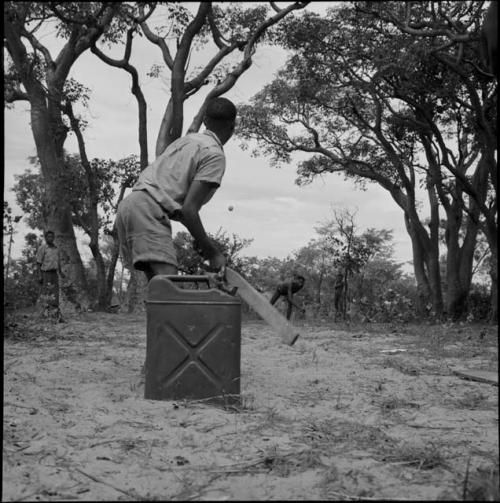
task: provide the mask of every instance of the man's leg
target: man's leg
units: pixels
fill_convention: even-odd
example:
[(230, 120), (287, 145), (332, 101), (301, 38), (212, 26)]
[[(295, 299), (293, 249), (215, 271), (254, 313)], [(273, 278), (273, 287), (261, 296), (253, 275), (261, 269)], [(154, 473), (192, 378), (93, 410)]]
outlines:
[(47, 316), (49, 311), (49, 297), (47, 279), (47, 275), (45, 271), (41, 271), (41, 278), (40, 293), (38, 301), (40, 306), (43, 318)]
[[(177, 275), (177, 267), (171, 264), (159, 262), (150, 262), (144, 267), (144, 272), (147, 278), (148, 282), (156, 275)], [(145, 373), (146, 362), (145, 360), (141, 370), (141, 374), (144, 375)]]
[(175, 265), (166, 263), (158, 262), (149, 262), (146, 269), (144, 271), (147, 277), (149, 282), (155, 275), (177, 275), (177, 268)]
[(339, 308), (339, 301), (340, 299), (338, 295), (336, 294), (335, 293), (334, 300), (334, 321), (337, 321), (337, 319)]
[(286, 302), (288, 303), (286, 316), (287, 320), (291, 320), (290, 319), (292, 312), (293, 307), (291, 303), (290, 302)]
[(45, 294), (45, 300), (46, 312), (49, 318), (58, 318), (59, 302), (59, 289), (57, 271), (43, 271), (43, 283)]
[(281, 295), (279, 291), (277, 290), (276, 290), (273, 295), (270, 301), (271, 305), (274, 305), (275, 303)]

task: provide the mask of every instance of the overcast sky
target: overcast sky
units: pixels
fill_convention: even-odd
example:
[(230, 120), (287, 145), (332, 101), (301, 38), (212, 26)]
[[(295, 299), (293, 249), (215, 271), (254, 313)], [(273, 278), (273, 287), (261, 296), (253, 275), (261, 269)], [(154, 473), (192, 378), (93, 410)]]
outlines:
[[(220, 227), (243, 238), (253, 238), (253, 243), (242, 254), (261, 257), (272, 256), (283, 258), (303, 246), (316, 236), (314, 227), (333, 216), (332, 208), (344, 207), (357, 211), (357, 223), (361, 232), (369, 227), (393, 229), (396, 257), (401, 262), (411, 261), (411, 243), (404, 227), (403, 214), (386, 191), (371, 183), (363, 192), (337, 174), (325, 176), (304, 187), (295, 186), (295, 163), (281, 169), (272, 168), (266, 158), (251, 158), (249, 150), (243, 151), (237, 138), (232, 138), (224, 147), (227, 160), (227, 169), (221, 186), (208, 205), (202, 209), (201, 217), (207, 231), (215, 233)], [(139, 152), (137, 136), (137, 106), (134, 96), (130, 92), (130, 78), (124, 70), (108, 67), (88, 51), (78, 59), (70, 75), (91, 89), (91, 98), (86, 116), (90, 124), (85, 133), (87, 152), (90, 158), (97, 157), (116, 160)], [(4, 197), (14, 209), (14, 214), (20, 214), (11, 189), (14, 183), (14, 175), (22, 173), (29, 165), (26, 158), (36, 154), (33, 137), (29, 125), (29, 103), (17, 103), (13, 110), (5, 110), (5, 160)], [(148, 103), (148, 139), (150, 160), (152, 160), (157, 133), (169, 95), (167, 80), (147, 78), (146, 73), (153, 63), (162, 63), (159, 49), (140, 37), (136, 37), (131, 62), (138, 68), (142, 87)], [(283, 65), (286, 55), (282, 49), (259, 47), (251, 67), (225, 96), (236, 103), (247, 101), (267, 83), (271, 81), (276, 71)], [(185, 130), (205, 96), (206, 90), (185, 102)], [(13, 257), (19, 256), (28, 227), (22, 224), (18, 228), (13, 247)], [(57, 47), (53, 28), (43, 37), (42, 42), (52, 49)], [(69, 152), (78, 152), (74, 136), (69, 136), (65, 146)], [(85, 259), (91, 256), (84, 238), (79, 240), (79, 246)], [(314, 3), (309, 9), (322, 11), (333, 2)], [(117, 58), (122, 54), (123, 48), (105, 49), (106, 53)], [(179, 224), (174, 223), (174, 231), (185, 229)], [(205, 53), (197, 60), (201, 63), (206, 57)], [(196, 65), (197, 59), (193, 56), (191, 64)]]

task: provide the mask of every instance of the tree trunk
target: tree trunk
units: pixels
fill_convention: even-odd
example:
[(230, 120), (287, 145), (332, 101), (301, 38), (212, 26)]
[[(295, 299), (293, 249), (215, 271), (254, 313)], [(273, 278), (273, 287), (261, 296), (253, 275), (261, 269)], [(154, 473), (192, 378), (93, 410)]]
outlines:
[(121, 263), (120, 281), (119, 283), (118, 296), (119, 302), (121, 305), (124, 301), (124, 295), (123, 284), (125, 269), (125, 267), (123, 263)]
[[(67, 40), (55, 59), (51, 58), (50, 51), (36, 38), (35, 31), (27, 26), (35, 13), (30, 2), (26, 2), (19, 6), (13, 2), (6, 4), (5, 13), (8, 21), (5, 25), (4, 43), (11, 57), (21, 84), (26, 88), (26, 96), (22, 97), (30, 101), (31, 127), (41, 168), (45, 192), (48, 202), (46, 210), (48, 226), (54, 231), (57, 245), (61, 253), (61, 267), (67, 278), (62, 285), (63, 300), (69, 300), (76, 308), (85, 309), (89, 303), (88, 289), (84, 269), (78, 249), (72, 223), (72, 215), (70, 203), (64, 196), (66, 189), (63, 176), (65, 168), (64, 155), (64, 145), (68, 130), (62, 119), (62, 103), (64, 86), (72, 66), (81, 54), (96, 42), (109, 25), (121, 7), (121, 2), (113, 2), (99, 10), (99, 14), (92, 26), (82, 23), (68, 23), (69, 29)], [(23, 41), (23, 37), (28, 37), (35, 54), (28, 54), (27, 47)], [(49, 13), (43, 9), (42, 22)], [(36, 61), (40, 63), (37, 72)], [(47, 3), (49, 11), (53, 7)]]
[[(488, 190), (488, 167), (487, 156), (482, 155), (471, 179), (471, 185), (476, 197), (469, 197), (468, 208), (464, 196), (464, 188), (457, 179), (454, 183), (451, 202), (443, 195), (442, 200), (447, 216), (447, 224), (445, 234), (445, 240), (447, 248), (446, 279), (447, 279), (446, 310), (449, 317), (454, 321), (466, 317), (468, 309), (468, 300), (473, 274), (474, 252), (476, 247), (480, 221), (481, 208), (486, 199)], [(465, 215), (466, 225), (462, 245), (460, 245), (461, 231)]]
[(324, 275), (324, 271), (322, 270), (321, 269), (319, 276), (318, 282), (315, 294), (315, 302), (318, 307), (319, 310), (321, 306), (321, 291), (323, 280)]
[[(174, 116), (173, 100), (170, 98), (163, 117), (161, 123), (156, 143), (155, 152), (156, 158), (161, 155), (168, 145), (181, 136), (183, 123), (182, 125), (183, 118)], [(174, 122), (177, 125), (174, 132)], [(180, 132), (179, 136), (175, 136)]]
[[(110, 263), (108, 268), (106, 280), (105, 297), (106, 306), (111, 305), (113, 296), (114, 278), (117, 264), (119, 256), (119, 248), (116, 237), (113, 233), (113, 245)], [(122, 289), (121, 284), (123, 280), (123, 265), (122, 268), (120, 283), (120, 293), (118, 296), (120, 300), (121, 298)]]
[(106, 268), (103, 257), (98, 247), (95, 243), (91, 243), (90, 248), (95, 262), (96, 268), (97, 292), (96, 307), (95, 305), (96, 310), (105, 311), (109, 306), (110, 302), (110, 298), (108, 299), (107, 283), (106, 272)]
[(11, 257), (11, 250), (13, 239), (13, 235), (14, 231), (12, 227), (9, 230), (9, 242), (7, 260), (5, 274), (5, 279), (8, 280), (9, 272)]
[(440, 222), (439, 213), (439, 202), (435, 191), (435, 187), (430, 177), (427, 178), (427, 189), (430, 207), (429, 236), (427, 254), (427, 263), (429, 282), (432, 294), (433, 306), (433, 311), (437, 317), (441, 317), (443, 313), (443, 301), (440, 266), (439, 259), (439, 226)]
[(134, 312), (139, 307), (139, 311), (144, 310), (144, 303), (146, 294), (147, 280), (145, 274), (141, 271), (133, 269), (130, 272), (130, 277), (127, 289), (127, 312), (130, 313)]
[(400, 206), (404, 213), (404, 220), (406, 229), (411, 239), (414, 271), (417, 284), (416, 314), (420, 317), (428, 316), (428, 305), (432, 306), (435, 315), (441, 316), (443, 307), (440, 270), (439, 265), (439, 251), (437, 231), (439, 223), (439, 216), (436, 206), (435, 197), (431, 190), (429, 194), (431, 206), (431, 218), (430, 223), (431, 237), (420, 221), (416, 207), (414, 186), (407, 182), (407, 191), (405, 195), (400, 188), (378, 177), (374, 179), (387, 189), (396, 203)]
[(85, 230), (90, 239), (90, 247), (96, 266), (97, 294), (97, 300), (96, 309), (100, 311), (105, 311), (109, 305), (107, 287), (106, 267), (104, 261), (100, 248), (100, 242), (99, 237), (100, 233), (98, 207), (99, 205), (99, 189), (97, 185), (97, 173), (92, 167), (87, 156), (85, 143), (79, 122), (73, 112), (71, 102), (67, 102), (64, 108), (65, 112), (69, 118), (71, 126), (77, 138), (79, 149), (81, 162), (85, 172), (87, 180), (89, 211), (88, 209), (88, 226), (85, 226)]
[(60, 195), (66, 192), (62, 175), (65, 169), (63, 144), (67, 133), (67, 129), (62, 122), (55, 111), (50, 119), (49, 112), (44, 106), (40, 106), (32, 100), (31, 106), (31, 126), (36, 146), (42, 174), (49, 203), (47, 209), (49, 229), (54, 231), (56, 243), (61, 253), (61, 263), (62, 269), (67, 279), (62, 282), (61, 288), (64, 300), (68, 301), (78, 310), (85, 310), (89, 304), (88, 288), (83, 265), (77, 246), (72, 221), (71, 208), (68, 200)]
[(170, 97), (160, 128), (155, 149), (156, 157), (160, 156), (168, 145), (182, 136), (183, 125), (184, 121), (183, 106), (186, 98), (185, 79), (187, 64), (191, 49), (191, 45), (194, 38), (200, 31), (211, 8), (211, 2), (200, 2), (196, 15), (186, 28), (183, 35), (180, 40), (172, 66)]
[[(491, 283), (491, 309), (489, 318), (491, 323), (498, 323), (498, 267), (496, 259), (493, 259), (490, 271)], [(495, 255), (497, 258), (497, 252), (495, 249)]]
[[(446, 313), (451, 319), (455, 321), (466, 317), (468, 309), (468, 298), (471, 285), (474, 253), (478, 230), (478, 225), (469, 219), (466, 234), (462, 246), (460, 246), (459, 239), (459, 228), (456, 216), (452, 216), (451, 211), (448, 214), (447, 228), (445, 234), (447, 249), (446, 272), (446, 281), (447, 285), (446, 294)], [(455, 208), (461, 213), (461, 208)]]
[(414, 274), (417, 285), (416, 310), (417, 317), (426, 317), (428, 312), (427, 307), (431, 300), (431, 291), (427, 275), (425, 269), (425, 252), (413, 229), (408, 216), (405, 211), (405, 223), (407, 231), (411, 238)]
[(497, 236), (489, 234), (487, 236), (491, 253), (491, 264), (490, 268), (491, 286), (491, 299), (490, 322), (493, 323), (498, 323), (498, 262), (497, 264), (498, 256), (498, 247)]
[(491, 215), (486, 221), (483, 227), (483, 231), (486, 236), (489, 246), (491, 254), (490, 276), (492, 281), (491, 288), (491, 303), (490, 320), (494, 323), (498, 322), (498, 306), (497, 304), (498, 296), (498, 228), (495, 216)]

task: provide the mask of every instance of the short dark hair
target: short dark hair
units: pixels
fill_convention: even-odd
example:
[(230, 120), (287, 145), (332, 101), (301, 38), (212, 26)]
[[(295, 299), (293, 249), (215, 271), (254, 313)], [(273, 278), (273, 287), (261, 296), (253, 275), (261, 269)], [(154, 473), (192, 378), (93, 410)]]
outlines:
[(303, 280), (305, 283), (305, 277), (300, 274), (294, 274), (294, 276), (295, 278)]
[(205, 113), (205, 117), (217, 121), (234, 121), (236, 117), (237, 111), (235, 105), (231, 101), (226, 98), (220, 97), (210, 99), (207, 105)]
[(51, 234), (51, 235), (55, 236), (55, 233), (51, 230), (47, 230), (46, 232), (45, 230), (44, 236), (47, 237), (47, 235)]

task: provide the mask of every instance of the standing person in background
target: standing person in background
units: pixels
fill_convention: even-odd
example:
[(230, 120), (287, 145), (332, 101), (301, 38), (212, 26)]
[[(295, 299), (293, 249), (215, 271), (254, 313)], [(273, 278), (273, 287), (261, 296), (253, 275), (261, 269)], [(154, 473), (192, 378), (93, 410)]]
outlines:
[(53, 317), (60, 322), (64, 322), (61, 314), (59, 302), (59, 275), (63, 278), (65, 277), (61, 269), (60, 253), (58, 247), (54, 244), (55, 236), (53, 231), (49, 230), (45, 232), (45, 243), (42, 243), (37, 251), (36, 260), (38, 266), (39, 278), (39, 282), (41, 286), (41, 293), (40, 298), (43, 305), (44, 315)]
[(344, 294), (343, 296), (345, 284), (343, 274), (340, 272), (338, 272), (335, 278), (334, 289), (334, 303), (335, 313), (334, 317), (336, 322), (338, 313), (344, 311)]

